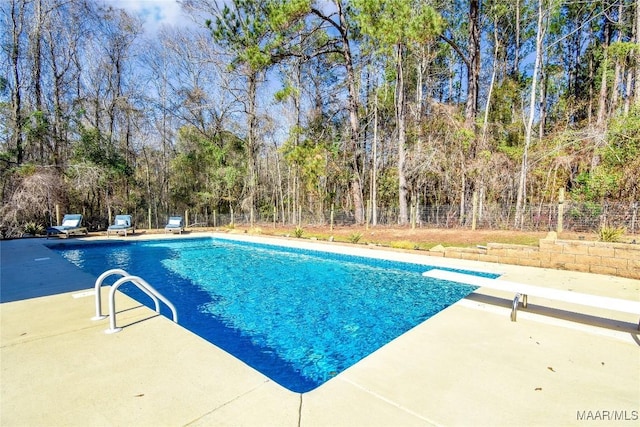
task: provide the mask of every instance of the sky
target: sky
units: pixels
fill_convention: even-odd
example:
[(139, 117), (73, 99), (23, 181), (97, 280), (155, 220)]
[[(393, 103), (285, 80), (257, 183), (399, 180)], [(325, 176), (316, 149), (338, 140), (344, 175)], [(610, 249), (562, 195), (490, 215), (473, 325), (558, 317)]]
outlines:
[(145, 30), (150, 33), (154, 33), (160, 26), (165, 24), (174, 25), (185, 24), (190, 20), (183, 13), (180, 6), (176, 0), (102, 0), (105, 4), (124, 9), (134, 15), (141, 17), (145, 22)]

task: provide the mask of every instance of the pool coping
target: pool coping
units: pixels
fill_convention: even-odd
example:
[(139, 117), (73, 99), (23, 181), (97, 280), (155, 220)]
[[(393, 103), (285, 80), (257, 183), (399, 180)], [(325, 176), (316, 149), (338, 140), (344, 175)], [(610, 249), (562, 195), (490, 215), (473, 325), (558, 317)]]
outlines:
[[(480, 290), (421, 324), (311, 392), (299, 394), (288, 391), (221, 350), (122, 295), (118, 297), (118, 319), (126, 326), (120, 334), (104, 335), (107, 323), (91, 321), (94, 300), (82, 295), (96, 281), (45, 247), (45, 239), (25, 239), (0, 242), (1, 260), (0, 287), (32, 287), (48, 289), (49, 295), (0, 303), (1, 335), (1, 366), (0, 425), (69, 425), (388, 425), (558, 425), (611, 424), (602, 411), (622, 424), (637, 421), (640, 398), (640, 356), (636, 316), (593, 309), (574, 311), (570, 305), (544, 301), (519, 314), (517, 323), (509, 322), (509, 296)], [(194, 232), (189, 237), (212, 236), (307, 248), (411, 262), (502, 273), (507, 280), (636, 300), (640, 294), (640, 281), (609, 276), (457, 260), (357, 245), (332, 244), (296, 239)], [(102, 239), (93, 237), (67, 240), (74, 243)], [(182, 238), (178, 236), (158, 235), (154, 238)], [(197, 366), (211, 367), (203, 372)]]

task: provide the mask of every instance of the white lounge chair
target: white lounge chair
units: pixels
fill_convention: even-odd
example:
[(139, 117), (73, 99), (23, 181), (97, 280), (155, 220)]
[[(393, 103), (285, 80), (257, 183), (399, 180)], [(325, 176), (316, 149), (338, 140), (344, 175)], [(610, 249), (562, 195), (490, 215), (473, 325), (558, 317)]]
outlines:
[[(594, 295), (562, 290), (535, 286), (501, 280), (497, 280), (460, 273), (436, 269), (425, 271), (422, 275), (426, 277), (462, 283), (474, 286), (483, 287), (500, 291), (515, 293), (511, 314), (511, 320), (515, 322), (520, 298), (522, 297), (522, 304), (525, 309), (527, 307), (529, 295), (581, 305), (594, 307), (635, 314), (640, 314), (640, 301), (628, 300)], [(638, 325), (638, 330), (640, 330), (640, 321)]]
[(178, 232), (180, 234), (184, 231), (184, 227), (183, 218), (180, 216), (173, 216), (175, 217), (170, 217), (168, 222), (164, 229), (165, 233), (171, 232), (172, 233)]
[(112, 233), (118, 235), (122, 232), (126, 238), (128, 232), (135, 233), (135, 228), (132, 224), (132, 220), (131, 215), (116, 215), (114, 222), (114, 224), (109, 226), (107, 230), (107, 237)]
[(87, 235), (88, 231), (86, 227), (81, 226), (83, 216), (80, 214), (68, 214), (63, 217), (62, 224), (59, 226), (52, 226), (47, 228), (46, 233), (48, 238), (52, 235), (57, 235), (61, 237), (68, 237), (71, 235), (79, 234), (83, 234)]

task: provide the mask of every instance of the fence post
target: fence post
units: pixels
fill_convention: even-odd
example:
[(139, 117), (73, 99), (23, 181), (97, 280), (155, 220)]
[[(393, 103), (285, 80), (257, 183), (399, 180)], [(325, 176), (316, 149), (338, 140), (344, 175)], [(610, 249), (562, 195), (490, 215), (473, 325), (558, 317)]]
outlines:
[(231, 214), (230, 221), (230, 225), (233, 227), (235, 223), (234, 222), (234, 211), (232, 206), (230, 206), (230, 216)]
[(414, 230), (416, 226), (416, 205), (414, 201), (413, 200), (411, 205), (410, 212), (410, 216), (411, 226), (412, 230)]
[(55, 206), (56, 222), (56, 226), (60, 226), (61, 225), (61, 221), (60, 208), (59, 204), (56, 204)]
[(564, 210), (565, 192), (564, 188), (560, 188), (559, 191), (558, 211), (557, 226), (557, 233), (559, 234), (563, 232), (563, 222)]
[(478, 199), (478, 195), (477, 191), (473, 191), (472, 206), (472, 230), (476, 230), (477, 223), (477, 219)]
[(189, 212), (187, 208), (185, 211), (185, 227), (188, 227), (189, 222), (189, 218), (188, 216)]
[(330, 217), (330, 231), (333, 231), (334, 221), (334, 205), (332, 202), (331, 206)]
[(365, 229), (368, 230), (369, 228), (370, 214), (371, 202), (368, 198), (366, 205), (365, 220)]

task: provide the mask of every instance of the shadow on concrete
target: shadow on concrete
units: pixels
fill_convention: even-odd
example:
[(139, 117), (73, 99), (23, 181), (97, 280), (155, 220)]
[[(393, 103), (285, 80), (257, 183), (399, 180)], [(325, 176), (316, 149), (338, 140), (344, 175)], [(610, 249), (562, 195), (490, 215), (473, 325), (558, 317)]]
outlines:
[[(608, 329), (620, 332), (631, 333), (635, 341), (640, 343), (637, 337), (640, 333), (638, 330), (638, 324), (625, 321), (618, 320), (577, 312), (581, 309), (581, 305), (576, 305), (576, 311), (571, 311), (563, 309), (533, 304), (530, 301), (527, 308), (523, 308), (521, 304), (518, 309), (518, 313), (526, 312), (587, 325)], [(472, 293), (465, 298), (477, 302), (507, 308), (510, 312), (512, 304), (512, 300), (478, 293)], [(508, 313), (505, 317), (505, 321), (511, 321)], [(612, 316), (617, 315), (613, 311)], [(627, 313), (619, 313), (624, 316)]]
[(10, 302), (59, 294), (92, 288), (95, 283), (96, 277), (82, 271), (54, 251), (45, 246), (46, 238), (27, 238), (11, 240), (0, 240), (0, 303)]

